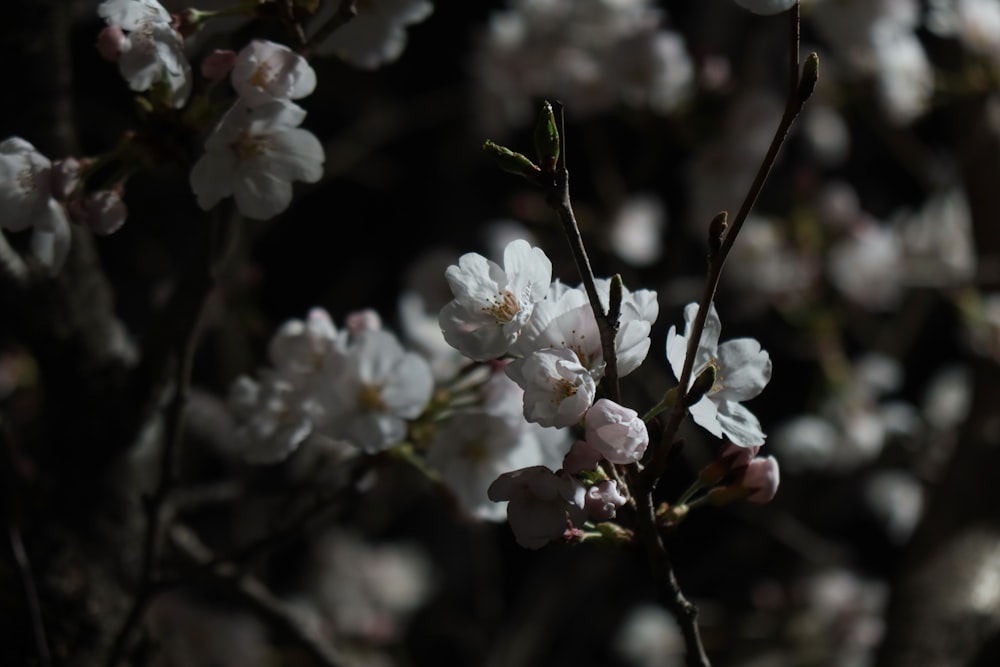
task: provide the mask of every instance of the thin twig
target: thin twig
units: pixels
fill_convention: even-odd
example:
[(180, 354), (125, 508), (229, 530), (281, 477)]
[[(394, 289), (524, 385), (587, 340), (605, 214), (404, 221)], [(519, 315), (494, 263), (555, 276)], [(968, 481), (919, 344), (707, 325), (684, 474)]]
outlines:
[(169, 513), (168, 502), (175, 483), (178, 454), (183, 436), (185, 415), (189, 397), (193, 363), (204, 307), (215, 281), (219, 265), (231, 253), (236, 227), (234, 217), (218, 212), (212, 219), (207, 231), (205, 252), (192, 268), (194, 272), (203, 276), (197, 281), (202, 287), (191, 319), (177, 344), (173, 382), (173, 395), (164, 415), (165, 431), (159, 469), (159, 478), (152, 495), (145, 499), (146, 525), (143, 541), (142, 560), (138, 584), (138, 591), (121, 629), (116, 636), (107, 663), (108, 667), (117, 667), (122, 661), (132, 642), (132, 638), (150, 604), (160, 590), (156, 583), (158, 563)]
[[(553, 103), (553, 111), (557, 117), (561, 148), (555, 171), (554, 183), (546, 191), (545, 196), (546, 202), (556, 213), (562, 225), (599, 329), (603, 356), (605, 364), (603, 384), (609, 400), (620, 402), (619, 382), (615, 344), (618, 327), (617, 315), (613, 320), (601, 303), (597, 290), (595, 279), (573, 210), (569, 192), (569, 176), (566, 158), (566, 140), (563, 104), (557, 101)], [(620, 314), (620, 290), (616, 309)]]
[(7, 522), (8, 539), (14, 563), (21, 585), (35, 649), (35, 654), (39, 667), (49, 667), (52, 663), (40, 602), (29, 557), (25, 547), (20, 529), (20, 499), (17, 493), (18, 481), (15, 447), (12, 428), (2, 414), (0, 414), (0, 445), (4, 449), (3, 462), (3, 480), (9, 497), (3, 500)]
[(687, 413), (686, 396), (690, 386), (696, 354), (711, 304), (714, 298), (725, 262), (739, 233), (762, 189), (792, 125), (812, 91), (815, 84), (814, 72), (799, 73), (799, 2), (788, 11), (790, 48), (789, 55), (789, 89), (784, 112), (765, 156), (735, 218), (731, 222), (718, 250), (709, 259), (705, 283), (697, 314), (691, 326), (684, 363), (678, 382), (679, 397), (669, 415), (661, 440), (643, 474), (647, 484), (653, 489), (666, 468), (676, 435)]
[(306, 40), (300, 52), (302, 56), (308, 58), (311, 54), (316, 45), (324, 41), (338, 29), (350, 22), (356, 17), (357, 13), (356, 0), (341, 0), (335, 14), (323, 25), (322, 25), (312, 37)]

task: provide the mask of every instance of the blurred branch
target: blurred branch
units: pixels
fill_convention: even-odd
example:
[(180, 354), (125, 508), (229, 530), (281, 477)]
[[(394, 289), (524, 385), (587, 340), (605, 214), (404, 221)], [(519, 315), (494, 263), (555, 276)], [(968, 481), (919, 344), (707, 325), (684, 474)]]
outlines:
[(345, 659), (301, 620), (292, 610), (257, 579), (243, 573), (242, 568), (220, 561), (192, 530), (176, 523), (170, 530), (171, 543), (186, 557), (195, 564), (206, 566), (211, 564), (211, 575), (214, 580), (225, 585), (231, 592), (248, 604), (263, 618), (276, 628), (293, 639), (301, 647), (322, 667), (342, 667), (346, 665)]
[[(337, 30), (351, 21), (357, 16), (356, 0), (340, 0), (338, 7), (334, 15), (323, 25), (319, 28), (312, 38), (308, 39), (301, 50), (303, 56), (308, 58), (317, 44), (323, 42)], [(327, 0), (332, 2), (335, 0)]]

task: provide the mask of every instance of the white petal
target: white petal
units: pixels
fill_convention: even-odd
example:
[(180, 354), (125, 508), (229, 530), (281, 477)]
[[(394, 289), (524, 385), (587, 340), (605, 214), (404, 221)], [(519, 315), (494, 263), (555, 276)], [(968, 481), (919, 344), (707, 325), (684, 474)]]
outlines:
[(724, 342), (718, 347), (718, 359), (720, 367), (722, 389), (714, 393), (718, 399), (741, 401), (747, 400), (758, 395), (770, 380), (772, 367), (768, 352), (761, 349), (759, 342), (751, 338), (740, 338)]
[(273, 134), (269, 139), (266, 151), (267, 168), (275, 177), (290, 181), (316, 182), (323, 176), (323, 164), (325, 157), (321, 143), (310, 131), (297, 128)]
[(756, 416), (745, 407), (739, 403), (731, 401), (724, 401), (719, 404), (717, 418), (723, 432), (735, 445), (743, 447), (759, 446), (765, 443), (765, 435)]

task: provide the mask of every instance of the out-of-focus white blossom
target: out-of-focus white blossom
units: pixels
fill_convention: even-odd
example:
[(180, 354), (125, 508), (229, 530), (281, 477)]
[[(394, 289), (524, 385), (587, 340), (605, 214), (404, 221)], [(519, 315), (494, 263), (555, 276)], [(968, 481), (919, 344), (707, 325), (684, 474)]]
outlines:
[(794, 5), (797, 0), (734, 0), (738, 5), (756, 14), (767, 15), (776, 14), (785, 11)]
[(550, 0), (543, 2), (512, 0), (506, 9), (493, 13), (475, 58), (476, 80), (481, 83), (481, 115), (487, 128), (494, 132), (532, 117), (534, 101), (540, 97), (561, 100), (577, 117), (610, 109), (618, 102), (663, 113), (672, 111), (689, 97), (694, 78), (694, 68), (680, 35), (660, 27), (664, 13), (647, 0)]
[[(440, 473), (445, 483), (455, 496), (463, 511), (474, 517), (491, 521), (502, 521), (506, 514), (506, 503), (492, 502), (486, 493), (491, 483), (503, 473), (536, 465), (557, 465), (562, 452), (554, 448), (550, 451), (540, 440), (538, 431), (525, 421), (520, 414), (492, 414), (482, 409), (461, 411), (446, 419), (427, 448), (427, 464)], [(506, 376), (498, 375), (507, 382)]]
[(353, 336), (337, 373), (326, 376), (320, 400), (328, 411), (328, 420), (323, 430), (330, 435), (352, 441), (368, 453), (377, 453), (400, 443), (406, 438), (407, 421), (417, 418), (429, 402), (433, 389), (433, 378), (429, 365), (419, 354), (405, 350), (392, 332), (381, 330), (367, 330)]
[(259, 381), (244, 375), (237, 378), (230, 387), (229, 404), (239, 423), (237, 435), (243, 445), (242, 456), (250, 463), (276, 463), (288, 457), (312, 433), (312, 423), (304, 404), (308, 399), (293, 383), (274, 373), (265, 373)]
[(836, 242), (828, 249), (828, 271), (834, 286), (851, 301), (867, 309), (878, 311), (889, 310), (897, 304), (903, 292), (903, 248), (898, 234), (880, 224), (874, 222), (855, 229), (851, 235)]
[(276, 100), (251, 108), (239, 101), (226, 113), (206, 141), (204, 154), (193, 167), (190, 176), (190, 184), (202, 209), (209, 210), (225, 197), (234, 196), (238, 210), (247, 217), (263, 220), (271, 218), (285, 210), (292, 201), (292, 181), (317, 182), (323, 175), (324, 150), (318, 139), (310, 132), (299, 127), (307, 112), (291, 102)]
[(988, 59), (996, 66), (1000, 66), (1000, 4), (993, 0), (929, 0), (929, 5), (926, 26), (932, 32), (938, 35), (956, 38), (969, 50)]
[(618, 256), (631, 265), (638, 267), (648, 266), (658, 261), (662, 253), (662, 238), (666, 222), (666, 211), (661, 201), (653, 196), (636, 196), (625, 201), (616, 213), (609, 231), (609, 242)]
[[(717, 437), (727, 437), (734, 445), (751, 446), (763, 444), (765, 437), (758, 420), (741, 402), (758, 396), (771, 378), (771, 359), (756, 340), (749, 338), (738, 338), (720, 344), (721, 322), (712, 302), (697, 349), (691, 379), (691, 383), (709, 366), (715, 367), (715, 385), (689, 410), (694, 421)], [(666, 355), (675, 376), (679, 377), (685, 361), (687, 341), (691, 334), (691, 328), (699, 308), (698, 303), (690, 303), (684, 310), (685, 330), (683, 335), (678, 334), (673, 325), (667, 333)]]
[(36, 150), (33, 145), (19, 137), (11, 137), (0, 142), (0, 230), (16, 232), (32, 229), (31, 247), (34, 255), (52, 273), (58, 272), (67, 255), (71, 239), (69, 223), (63, 207), (53, 196), (53, 176), (51, 161)]
[(319, 613), (318, 630), (339, 638), (350, 637), (380, 644), (398, 641), (412, 616), (428, 599), (435, 589), (435, 574), (433, 564), (424, 549), (417, 544), (404, 542), (371, 544), (352, 533), (343, 530), (329, 531), (320, 539), (314, 550), (303, 602)]
[(878, 472), (866, 482), (864, 496), (869, 506), (884, 526), (890, 540), (896, 544), (902, 544), (909, 538), (922, 514), (924, 505), (924, 493), (922, 485), (913, 474), (903, 470), (887, 470)]
[[(397, 60), (405, 48), (407, 41), (407, 28), (426, 19), (433, 13), (434, 5), (426, 0), (378, 0), (357, 3), (357, 15), (346, 24), (339, 27), (328, 37), (316, 45), (315, 53), (319, 55), (334, 55), (351, 64), (361, 68), (374, 69)], [(325, 1), (311, 23), (311, 32), (315, 33), (332, 18), (338, 3)]]
[(934, 376), (925, 391), (922, 406), (923, 416), (934, 429), (945, 430), (959, 426), (968, 415), (971, 405), (972, 391), (970, 374), (967, 368), (959, 366), (952, 366), (942, 370)]
[(684, 656), (686, 652), (684, 640), (676, 621), (663, 607), (651, 603), (637, 606), (626, 615), (616, 633), (614, 641), (615, 652), (631, 667), (680, 667), (685, 664)]
[(173, 28), (171, 15), (155, 0), (106, 0), (98, 6), (98, 15), (110, 25), (125, 30), (124, 40), (118, 40), (118, 62), (121, 73), (133, 91), (145, 91), (154, 84), (165, 79), (171, 91), (173, 106), (182, 107), (190, 94), (193, 82), (191, 68), (184, 53), (183, 37)]

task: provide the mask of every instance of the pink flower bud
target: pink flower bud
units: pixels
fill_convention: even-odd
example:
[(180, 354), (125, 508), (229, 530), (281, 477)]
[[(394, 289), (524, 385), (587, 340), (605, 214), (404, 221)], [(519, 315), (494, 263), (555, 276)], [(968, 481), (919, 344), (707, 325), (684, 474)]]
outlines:
[(54, 198), (63, 202), (67, 200), (79, 184), (79, 177), (83, 164), (73, 156), (53, 161), (51, 169), (51, 191)]
[(346, 318), (346, 327), (352, 335), (357, 335), (365, 331), (376, 331), (382, 329), (382, 322), (378, 313), (371, 309), (366, 309), (348, 314)]
[(578, 440), (573, 443), (570, 450), (566, 455), (563, 462), (563, 469), (570, 474), (574, 474), (584, 471), (592, 471), (596, 469), (603, 457), (601, 453), (582, 440)]
[(109, 25), (100, 31), (97, 41), (96, 47), (101, 57), (110, 62), (117, 62), (124, 47), (127, 41), (123, 31), (119, 26), (113, 25)]
[(610, 480), (605, 480), (587, 489), (585, 500), (585, 510), (591, 519), (599, 521), (615, 518), (617, 508), (623, 506), (627, 499), (619, 492), (616, 481)]
[(127, 208), (116, 190), (101, 190), (88, 195), (83, 203), (86, 215), (85, 223), (95, 234), (108, 235), (118, 230), (125, 222), (127, 215)]
[(746, 498), (747, 502), (762, 504), (770, 502), (775, 495), (779, 485), (779, 469), (777, 461), (773, 456), (753, 459), (747, 466), (740, 481), (741, 487), (750, 493)]
[(600, 452), (610, 463), (627, 464), (639, 461), (648, 446), (648, 433), (645, 424), (639, 416), (637, 412), (606, 399), (601, 398), (588, 409), (585, 417), (586, 427), (586, 440), (589, 445)]
[(218, 82), (224, 80), (228, 77), (234, 66), (236, 61), (236, 53), (231, 50), (224, 50), (216, 49), (202, 60), (200, 70), (203, 77), (209, 81), (214, 82)]

